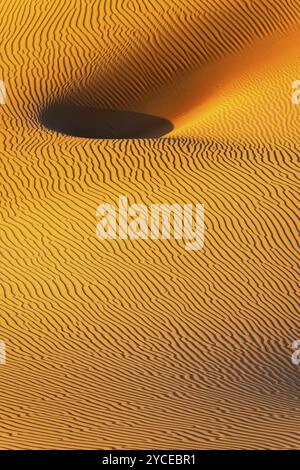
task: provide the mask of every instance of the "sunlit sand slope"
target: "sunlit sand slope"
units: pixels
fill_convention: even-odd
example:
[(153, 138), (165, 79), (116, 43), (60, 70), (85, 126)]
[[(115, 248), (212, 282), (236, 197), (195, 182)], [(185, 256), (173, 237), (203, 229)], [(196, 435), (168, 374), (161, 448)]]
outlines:
[[(0, 80), (6, 81), (7, 103), (0, 108), (1, 157), (0, 318), (0, 340), (6, 341), (7, 363), (0, 366), (0, 447), (6, 449), (139, 448), (218, 449), (231, 448), (299, 448), (300, 370), (291, 363), (291, 342), (300, 337), (298, 283), (299, 138), (300, 108), (291, 103), (291, 83), (300, 77), (299, 36), (300, 1), (267, 0), (249, 1), (131, 0), (28, 2), (0, 0)], [(127, 195), (130, 203), (205, 203), (205, 247), (198, 251), (187, 251), (181, 240), (146, 240), (100, 241), (96, 235), (96, 207), (105, 202), (116, 204), (120, 195)], [(87, 139), (58, 134), (42, 126), (40, 116), (45, 107), (58, 101), (82, 106), (150, 113), (172, 121), (174, 130), (160, 139), (121, 140)]]

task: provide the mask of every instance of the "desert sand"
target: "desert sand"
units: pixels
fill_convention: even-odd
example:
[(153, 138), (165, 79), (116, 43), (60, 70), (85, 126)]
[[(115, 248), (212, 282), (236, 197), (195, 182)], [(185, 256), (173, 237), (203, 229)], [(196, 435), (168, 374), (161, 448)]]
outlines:
[[(64, 1), (0, 0), (0, 79), (6, 83), (6, 104), (0, 107), (1, 236), (0, 241), (0, 340), (6, 343), (6, 365), (0, 365), (0, 449), (136, 449), (295, 449), (300, 447), (300, 368), (291, 363), (291, 342), (300, 338), (298, 258), (300, 107), (293, 104), (291, 83), (300, 77), (299, 31), (300, 1), (273, 0), (252, 2), (200, 0)], [(115, 204), (121, 193), (133, 203), (205, 204), (205, 245), (200, 251), (186, 251), (179, 240), (99, 240), (96, 235), (96, 207), (102, 203)], [(93, 138), (68, 135), (68, 114), (56, 117), (60, 131), (47, 128), (42, 118), (44, 110), (59, 103), (83, 110), (77, 121), (82, 123), (87, 109), (121, 110), (159, 117), (172, 125), (158, 138)]]

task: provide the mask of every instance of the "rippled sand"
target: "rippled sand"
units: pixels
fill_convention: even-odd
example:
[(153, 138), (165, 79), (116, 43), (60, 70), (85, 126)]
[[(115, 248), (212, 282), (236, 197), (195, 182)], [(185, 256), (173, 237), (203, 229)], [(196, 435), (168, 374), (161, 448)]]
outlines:
[[(291, 363), (291, 342), (300, 337), (298, 286), (299, 146), (300, 107), (291, 103), (291, 83), (300, 77), (299, 31), (300, 2), (275, 0), (250, 2), (201, 0), (64, 1), (0, 0), (0, 79), (6, 81), (7, 103), (0, 108), (1, 233), (0, 340), (6, 341), (7, 363), (0, 366), (0, 447), (5, 449), (140, 448), (206, 449), (253, 448), (291, 449), (300, 447), (300, 370)], [(123, 193), (131, 203), (205, 203), (205, 247), (199, 251), (186, 251), (181, 241), (100, 241), (96, 236), (96, 207), (105, 201), (115, 205)], [(161, 116), (174, 124), (174, 131), (160, 139), (120, 140), (94, 140), (67, 136), (46, 129), (40, 122), (44, 108), (58, 101), (102, 109), (121, 109)]]

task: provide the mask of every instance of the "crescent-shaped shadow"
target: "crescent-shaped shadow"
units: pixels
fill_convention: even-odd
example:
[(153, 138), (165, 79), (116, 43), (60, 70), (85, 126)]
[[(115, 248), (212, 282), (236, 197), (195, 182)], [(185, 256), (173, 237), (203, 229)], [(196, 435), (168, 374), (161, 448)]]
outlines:
[(72, 104), (57, 103), (44, 108), (40, 115), (40, 122), (48, 129), (64, 134), (76, 137), (96, 139), (127, 139), (150, 138), (157, 138), (167, 134), (173, 130), (173, 124), (168, 120), (157, 116), (136, 112), (121, 110), (97, 109), (99, 108), (84, 107)]

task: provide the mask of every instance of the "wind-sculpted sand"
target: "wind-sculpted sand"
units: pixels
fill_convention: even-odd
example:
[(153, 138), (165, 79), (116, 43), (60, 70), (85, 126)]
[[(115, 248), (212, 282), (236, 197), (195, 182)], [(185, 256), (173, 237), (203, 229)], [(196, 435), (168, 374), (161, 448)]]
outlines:
[[(291, 103), (291, 83), (300, 77), (299, 33), (300, 1), (196, 1), (186, 0), (42, 1), (0, 0), (0, 78), (6, 85), (6, 104), (0, 108), (1, 235), (0, 240), (0, 341), (6, 342), (6, 364), (0, 364), (0, 448), (5, 449), (96, 449), (214, 449), (292, 449), (300, 447), (300, 369), (291, 362), (291, 343), (300, 337), (298, 252), (300, 107)], [(126, 195), (131, 204), (205, 204), (205, 246), (199, 251), (187, 251), (180, 240), (99, 240), (96, 235), (96, 208), (103, 203), (117, 204), (120, 195)], [(107, 139), (77, 137), (72, 135), (70, 112), (57, 117), (57, 127), (46, 128), (43, 118), (47, 109), (62, 109), (62, 113), (72, 107), (83, 111), (73, 118), (87, 130), (85, 119), (90, 119), (89, 110), (113, 110), (143, 115), (152, 129), (141, 139), (117, 139), (109, 121)], [(153, 115), (165, 126), (153, 136)]]

